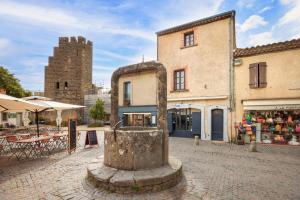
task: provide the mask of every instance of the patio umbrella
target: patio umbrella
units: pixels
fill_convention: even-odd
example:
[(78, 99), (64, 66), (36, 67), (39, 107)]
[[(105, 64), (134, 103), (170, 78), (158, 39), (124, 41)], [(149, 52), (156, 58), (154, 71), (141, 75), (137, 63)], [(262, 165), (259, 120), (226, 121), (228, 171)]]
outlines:
[(29, 102), (22, 99), (13, 97), (8, 95), (2, 94), (0, 94), (0, 111), (17, 111), (32, 110), (37, 109), (42, 110), (47, 108), (46, 106), (34, 103), (35, 102)]
[[(26, 101), (22, 99), (13, 97), (8, 95), (2, 94), (0, 94), (0, 111), (16, 112), (19, 111), (36, 111), (34, 112), (43, 111), (44, 111), (50, 108), (49, 107), (44, 105), (39, 104), (32, 102)], [(39, 135), (39, 131), (37, 130), (38, 131), (38, 135)], [(38, 118), (37, 119), (38, 121)], [(37, 127), (38, 129), (38, 126)]]
[(59, 126), (60, 128), (61, 120), (61, 111), (64, 110), (77, 109), (85, 107), (85, 106), (70, 104), (53, 101), (48, 100), (44, 100), (44, 98), (36, 97), (37, 96), (34, 96), (30, 97), (26, 97), (27, 101), (30, 102), (40, 105), (44, 107), (46, 107), (49, 109), (38, 111), (34, 110), (33, 112), (35, 112), (37, 120), (37, 129), (38, 127), (38, 115), (40, 112), (47, 111), (51, 111), (56, 110), (58, 115), (57, 116), (57, 120), (56, 120), (58, 128)]

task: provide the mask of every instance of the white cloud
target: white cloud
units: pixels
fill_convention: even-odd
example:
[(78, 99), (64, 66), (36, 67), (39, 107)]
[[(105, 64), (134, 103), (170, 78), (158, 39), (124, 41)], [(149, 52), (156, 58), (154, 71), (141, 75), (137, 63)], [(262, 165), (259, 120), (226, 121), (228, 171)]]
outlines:
[(70, 33), (79, 32), (88, 32), (109, 33), (119, 35), (125, 35), (133, 37), (139, 37), (145, 39), (154, 41), (155, 39), (154, 34), (150, 34), (146, 31), (143, 30), (126, 27), (119, 21), (112, 16), (106, 16), (103, 14), (100, 18), (96, 18), (86, 13), (75, 12), (76, 14), (72, 13), (66, 10), (54, 7), (45, 7), (4, 0), (0, 2), (0, 16), (7, 17), (8, 20), (13, 20), (31, 25), (42, 26), (43, 28), (47, 28), (54, 27), (56, 31), (61, 32), (66, 32)]
[(272, 9), (272, 7), (268, 6), (265, 7), (258, 12), (260, 14), (261, 14), (267, 11)]
[(272, 32), (262, 32), (264, 33), (254, 34), (255, 35), (250, 35), (249, 40), (249, 45), (254, 46), (266, 44), (275, 42), (275, 39), (273, 37)]
[(255, 2), (255, 0), (238, 0), (237, 3), (238, 6), (242, 8), (252, 8)]
[(2, 15), (10, 17), (15, 17), (23, 21), (30, 21), (31, 23), (46, 24), (48, 25), (63, 26), (78, 28), (84, 28), (81, 26), (83, 26), (77, 18), (69, 14), (68, 14), (64, 11), (57, 8), (54, 9), (50, 8), (46, 8), (38, 6), (22, 4), (23, 3), (18, 3), (10, 1), (1, 1), (0, 4), (0, 15)]
[(285, 14), (279, 21), (279, 26), (281, 26), (292, 23), (300, 24), (300, 11), (299, 13), (300, 7), (300, 1), (298, 0), (281, 0), (282, 4), (285, 5), (291, 6), (291, 9), (287, 12)]
[(257, 28), (261, 26), (264, 26), (268, 24), (268, 22), (264, 20), (264, 18), (258, 15), (252, 15), (246, 19), (243, 24), (239, 25), (238, 27), (240, 32), (245, 32), (249, 30)]
[(213, 15), (218, 13), (220, 7), (224, 0), (196, 0), (192, 1), (180, 0), (173, 1), (171, 0), (165, 5), (154, 11), (153, 12), (153, 8), (146, 10), (147, 14), (153, 18), (156, 31), (189, 22)]

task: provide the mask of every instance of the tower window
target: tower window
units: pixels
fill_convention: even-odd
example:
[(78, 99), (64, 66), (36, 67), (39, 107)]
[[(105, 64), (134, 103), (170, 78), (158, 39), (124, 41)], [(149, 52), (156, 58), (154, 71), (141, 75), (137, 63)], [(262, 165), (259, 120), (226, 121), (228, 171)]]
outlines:
[(65, 82), (64, 87), (64, 89), (68, 89), (68, 82)]
[(56, 82), (56, 89), (59, 89), (59, 82)]

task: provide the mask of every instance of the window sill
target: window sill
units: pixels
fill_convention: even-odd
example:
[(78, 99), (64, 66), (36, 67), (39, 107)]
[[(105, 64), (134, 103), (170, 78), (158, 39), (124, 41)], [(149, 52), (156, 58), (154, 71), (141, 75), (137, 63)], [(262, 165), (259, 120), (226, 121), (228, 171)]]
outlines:
[(170, 93), (183, 92), (188, 92), (189, 90), (190, 89), (186, 89), (182, 90), (174, 90), (170, 91)]
[(180, 49), (184, 49), (197, 46), (198, 44), (197, 43), (189, 46), (184, 46), (180, 47)]

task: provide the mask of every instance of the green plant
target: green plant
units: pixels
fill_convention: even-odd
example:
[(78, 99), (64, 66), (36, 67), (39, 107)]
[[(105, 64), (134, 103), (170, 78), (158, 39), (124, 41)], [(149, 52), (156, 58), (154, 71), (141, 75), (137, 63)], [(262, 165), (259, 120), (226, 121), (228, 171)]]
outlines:
[(91, 107), (89, 111), (89, 115), (95, 122), (96, 124), (97, 120), (103, 120), (105, 118), (104, 101), (100, 99), (97, 99), (96, 104)]
[(0, 88), (1, 88), (5, 89), (7, 94), (12, 96), (20, 98), (21, 97), (28, 96), (32, 95), (30, 91), (26, 90), (23, 89), (21, 85), (19, 80), (16, 78), (15, 78), (14, 74), (10, 73), (7, 69), (1, 66), (0, 67)]

